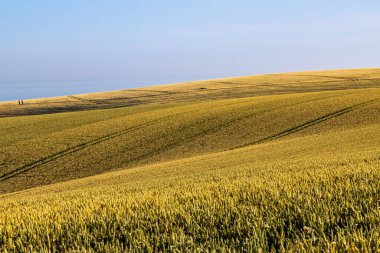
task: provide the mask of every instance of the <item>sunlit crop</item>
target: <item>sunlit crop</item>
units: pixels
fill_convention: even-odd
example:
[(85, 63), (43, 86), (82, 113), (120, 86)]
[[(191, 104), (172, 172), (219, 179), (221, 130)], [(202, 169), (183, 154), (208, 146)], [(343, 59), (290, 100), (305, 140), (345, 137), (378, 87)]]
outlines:
[[(146, 88), (142, 104), (117, 108), (21, 117), (0, 118), (0, 252), (197, 252), (380, 252), (380, 91), (376, 70), (357, 70), (355, 78), (352, 71), (303, 73), (230, 79), (187, 84), (183, 87), (163, 86), (159, 92)], [(75, 99), (82, 103), (92, 103), (98, 109), (107, 102), (123, 101), (118, 97), (128, 91), (103, 94), (84, 95), (65, 99)], [(230, 87), (242, 87), (233, 92)], [(244, 82), (255, 80), (255, 85)]]

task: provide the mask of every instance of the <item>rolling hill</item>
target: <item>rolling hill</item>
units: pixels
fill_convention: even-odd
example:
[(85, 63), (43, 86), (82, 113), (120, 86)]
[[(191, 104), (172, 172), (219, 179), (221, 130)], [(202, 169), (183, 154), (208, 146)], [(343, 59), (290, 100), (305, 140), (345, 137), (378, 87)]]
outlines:
[(236, 98), (253, 97), (266, 95), (300, 93), (316, 91), (340, 90), (368, 88), (376, 88), (380, 79), (380, 69), (358, 69), (354, 70), (344, 70), (288, 73), (250, 76), (217, 79), (168, 85), (156, 86), (134, 89), (78, 95), (69, 95), (61, 97), (25, 100), (24, 106), (17, 106), (17, 101), (4, 102), (0, 102), (0, 117), (43, 114), (111, 108), (127, 107), (148, 104), (165, 104), (183, 102), (204, 101), (228, 98)]
[(131, 251), (305, 251), (375, 251), (380, 249), (380, 134), (380, 69), (375, 69), (288, 73), (220, 79), (138, 89), (43, 99), (27, 100), (24, 107), (10, 102), (0, 104), (0, 231), (0, 249), (20, 251), (100, 251), (104, 252)]

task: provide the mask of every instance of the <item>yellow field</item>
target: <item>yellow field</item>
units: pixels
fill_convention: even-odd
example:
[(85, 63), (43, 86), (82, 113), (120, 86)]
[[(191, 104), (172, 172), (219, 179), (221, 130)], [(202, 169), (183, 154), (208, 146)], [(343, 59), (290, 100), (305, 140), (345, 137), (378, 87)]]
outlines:
[(116, 91), (87, 94), (77, 95), (69, 95), (61, 97), (26, 100), (24, 106), (18, 106), (16, 101), (4, 102), (0, 102), (0, 117), (10, 116), (31, 115), (63, 112), (67, 112), (109, 108), (120, 108), (148, 104), (163, 104), (183, 102), (204, 101), (227, 98), (234, 98), (253, 97), (266, 95), (300, 93), (318, 91), (339, 90), (369, 88), (377, 88), (380, 78), (380, 69), (357, 69), (355, 70), (343, 70), (308, 72), (301, 72), (251, 76), (217, 79), (210, 80), (149, 87)]
[[(296, 73), (223, 79), (179, 85), (145, 88), (144, 92), (166, 91), (166, 96), (147, 96), (144, 103), (113, 108), (30, 116), (6, 117), (0, 118), (0, 188), (0, 251), (96, 251), (105, 252), (140, 251), (234, 251), (238, 252), (287, 251), (308, 252), (312, 251), (351, 252), (380, 251), (380, 71), (376, 69), (341, 71)], [(83, 99), (97, 101), (138, 91), (120, 91), (108, 93), (81, 95)], [(11, 114), (19, 114), (21, 109), (17, 108)], [(201, 88), (198, 92), (184, 93)]]

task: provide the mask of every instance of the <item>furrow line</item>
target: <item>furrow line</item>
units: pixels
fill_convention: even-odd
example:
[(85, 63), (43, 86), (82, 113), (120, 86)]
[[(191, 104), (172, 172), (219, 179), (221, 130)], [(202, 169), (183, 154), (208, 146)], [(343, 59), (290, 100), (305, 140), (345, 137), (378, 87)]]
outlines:
[[(130, 160), (129, 163), (134, 163), (153, 156), (154, 155), (161, 153), (176, 147), (180, 144), (188, 143), (200, 136), (209, 134), (217, 131), (223, 128), (234, 124), (234, 123), (248, 119), (258, 114), (262, 113), (266, 113), (276, 109), (290, 107), (298, 105), (305, 103), (315, 102), (316, 101), (333, 98), (334, 97), (341, 96), (343, 95), (332, 95), (332, 96), (314, 99), (306, 101), (300, 102), (292, 103), (288, 105), (284, 106), (273, 107), (273, 108), (260, 111), (256, 111), (247, 115), (241, 116), (225, 122), (222, 124), (214, 126), (204, 131), (191, 135), (186, 138), (182, 139), (178, 141), (169, 143), (156, 149), (150, 151), (135, 158)], [(122, 152), (128, 152), (132, 151), (136, 149), (137, 148), (133, 148), (122, 149)], [(188, 125), (176, 130), (178, 131), (182, 131), (187, 128), (194, 125)], [(156, 138), (151, 140), (151, 142), (158, 142), (162, 137)], [(203, 122), (206, 122), (215, 118), (211, 118)], [(108, 157), (112, 158), (113, 156)]]
[[(171, 115), (155, 120), (126, 129), (89, 141), (53, 154), (22, 166), (12, 171), (0, 175), (0, 182), (2, 182), (12, 178), (23, 173), (30, 171), (30, 170), (50, 162), (58, 159), (67, 155), (77, 152), (86, 148), (97, 144), (117, 137), (136, 130), (152, 125), (156, 123), (161, 122), (174, 117), (188, 113), (191, 113), (204, 110), (211, 109), (206, 107), (206, 109), (202, 108), (203, 109), (199, 109), (186, 112), (178, 113)], [(243, 103), (247, 103), (247, 101), (240, 102), (235, 102), (227, 104), (228, 105), (234, 105)], [(226, 104), (223, 105), (215, 106), (211, 108), (227, 106)]]
[(274, 140), (294, 133), (318, 124), (325, 121), (338, 117), (360, 107), (367, 105), (376, 101), (380, 98), (376, 98), (362, 103), (356, 104), (352, 106), (341, 109), (332, 113), (327, 114), (323, 116), (310, 121), (306, 122), (303, 124), (290, 128), (286, 130), (270, 136), (260, 139), (260, 140), (249, 143), (239, 146), (239, 148), (252, 145), (260, 144), (265, 142)]

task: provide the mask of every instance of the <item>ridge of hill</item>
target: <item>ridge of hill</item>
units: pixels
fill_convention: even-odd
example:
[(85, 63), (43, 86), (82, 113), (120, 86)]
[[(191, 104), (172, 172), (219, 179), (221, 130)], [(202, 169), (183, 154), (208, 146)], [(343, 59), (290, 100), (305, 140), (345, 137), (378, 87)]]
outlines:
[(319, 71), (286, 73), (259, 75), (216, 79), (181, 83), (115, 91), (73, 95), (59, 97), (24, 100), (24, 105), (19, 106), (16, 101), (0, 102), (0, 117), (47, 114), (62, 112), (66, 112), (113, 108), (121, 108), (147, 104), (162, 104), (197, 101), (206, 101), (227, 98), (238, 98), (279, 94), (285, 94), (337, 90), (370, 88), (377, 87), (380, 79), (380, 69), (353, 69), (351, 70), (341, 70)]

